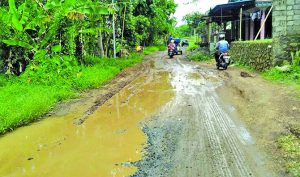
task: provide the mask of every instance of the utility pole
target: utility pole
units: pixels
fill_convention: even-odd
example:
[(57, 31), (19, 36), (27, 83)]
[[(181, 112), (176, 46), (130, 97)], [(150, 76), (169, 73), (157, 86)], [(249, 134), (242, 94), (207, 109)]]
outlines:
[(241, 7), (240, 10), (240, 23), (239, 28), (240, 26), (239, 33), (239, 41), (242, 41), (242, 29), (243, 15), (243, 7)]
[[(113, 42), (114, 54), (114, 58), (116, 58), (116, 39), (115, 24), (115, 12), (113, 12), (112, 27), (113, 25)], [(113, 6), (114, 11), (115, 9), (114, 0), (112, 0)]]

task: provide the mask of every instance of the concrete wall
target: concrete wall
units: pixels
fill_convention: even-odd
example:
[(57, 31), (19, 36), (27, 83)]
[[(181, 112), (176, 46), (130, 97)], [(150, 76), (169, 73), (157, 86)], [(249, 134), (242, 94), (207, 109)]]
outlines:
[(300, 0), (273, 0), (274, 9), (273, 10), (273, 53), (275, 64), (280, 64), (284, 60), (291, 60), (290, 54), (294, 51), (300, 50)]

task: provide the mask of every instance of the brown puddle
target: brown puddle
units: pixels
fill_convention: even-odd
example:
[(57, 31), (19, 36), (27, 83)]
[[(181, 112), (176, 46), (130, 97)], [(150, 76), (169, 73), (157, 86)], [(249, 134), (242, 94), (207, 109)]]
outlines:
[(103, 177), (113, 176), (118, 177), (132, 175), (137, 169), (126, 164), (126, 162), (133, 162), (142, 159), (142, 149), (147, 140), (139, 124), (143, 120), (149, 117), (156, 112), (174, 96), (170, 82), (170, 78), (169, 73), (162, 72), (152, 77), (141, 77), (126, 87), (119, 93), (113, 97), (95, 112), (89, 118), (84, 124), (76, 127), (73, 123), (73, 118), (79, 116), (75, 113), (71, 113), (64, 117), (58, 117), (50, 118), (26, 127), (21, 128), (12, 133), (8, 134), (0, 139), (0, 176), (14, 177), (22, 176), (26, 176), (30, 177), (37, 176), (47, 177), (51, 176), (60, 177), (92, 177), (96, 176)]

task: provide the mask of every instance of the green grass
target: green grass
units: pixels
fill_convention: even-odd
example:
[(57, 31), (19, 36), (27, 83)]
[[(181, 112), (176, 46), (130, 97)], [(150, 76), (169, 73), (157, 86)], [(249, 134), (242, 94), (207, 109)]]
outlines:
[(163, 45), (156, 45), (158, 46), (153, 46), (145, 47), (144, 50), (144, 54), (147, 55), (148, 55), (155, 52), (159, 51), (163, 51), (167, 49), (167, 47)]
[(292, 63), (287, 63), (281, 67), (276, 67), (272, 68), (269, 70), (264, 72), (263, 75), (266, 79), (274, 81), (278, 81), (285, 84), (290, 84), (298, 86), (300, 86), (300, 51), (296, 52), (291, 54), (292, 58)]
[(202, 52), (198, 52), (196, 53), (195, 53), (188, 57), (188, 60), (193, 61), (208, 61), (213, 59), (213, 57), (209, 55), (203, 54)]
[(51, 109), (57, 102), (69, 98), (73, 97), (77, 94), (71, 91), (69, 87), (52, 87), (46, 86), (34, 85), (22, 84), (18, 83), (16, 84), (9, 85), (0, 89), (0, 134), (19, 126), (26, 124), (32, 121), (41, 116)]
[(199, 48), (199, 47), (196, 43), (196, 41), (194, 37), (190, 37), (186, 39), (189, 41), (189, 47), (188, 45), (187, 51), (192, 51)]
[[(117, 59), (110, 59), (90, 58), (90, 66), (79, 66), (78, 70), (73, 71), (70, 75), (62, 77), (54, 72), (49, 72), (37, 77), (36, 74), (40, 74), (42, 72), (32, 73), (24, 73), (21, 77), (17, 77), (8, 79), (7, 76), (0, 75), (0, 135), (15, 128), (32, 122), (38, 119), (52, 108), (60, 101), (72, 98), (77, 97), (81, 91), (93, 88), (97, 88), (114, 77), (125, 68), (142, 61), (143, 57), (142, 55), (132, 55), (127, 58)], [(48, 80), (49, 76), (54, 79)]]
[(281, 137), (278, 141), (280, 149), (282, 150), (285, 156), (288, 160), (288, 162), (286, 165), (288, 172), (294, 176), (299, 177), (300, 177), (300, 160), (299, 162), (300, 156), (300, 139), (298, 138), (294, 135), (290, 134), (291, 135), (288, 135)]
[(283, 71), (276, 67), (264, 72), (263, 74), (264, 78), (269, 79), (267, 80), (278, 81), (283, 83), (292, 84), (299, 84), (300, 86), (300, 68), (298, 67), (290, 67), (292, 68), (288, 71)]

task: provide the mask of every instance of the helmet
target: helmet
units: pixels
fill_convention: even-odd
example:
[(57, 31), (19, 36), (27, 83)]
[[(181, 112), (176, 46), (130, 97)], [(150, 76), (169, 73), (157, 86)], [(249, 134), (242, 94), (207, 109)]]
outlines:
[(176, 41), (172, 40), (171, 39), (171, 43), (174, 43)]
[(225, 39), (225, 35), (224, 34), (220, 34), (219, 36), (219, 40), (221, 40)]

